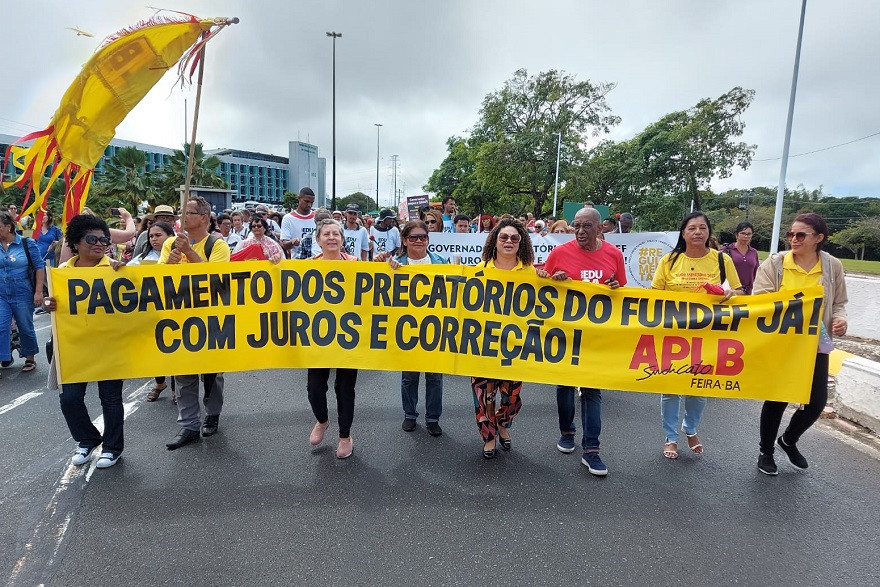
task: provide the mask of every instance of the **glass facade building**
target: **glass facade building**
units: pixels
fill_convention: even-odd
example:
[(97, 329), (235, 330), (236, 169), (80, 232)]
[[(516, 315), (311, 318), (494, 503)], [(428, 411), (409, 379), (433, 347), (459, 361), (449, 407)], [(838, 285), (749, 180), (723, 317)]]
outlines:
[[(206, 155), (216, 155), (221, 161), (219, 173), (237, 195), (232, 199), (236, 202), (249, 200), (272, 204), (281, 204), (287, 191), (298, 192), (302, 187), (309, 186), (316, 192), (316, 205), (322, 205), (326, 200), (325, 185), (326, 159), (317, 156), (318, 150), (316, 146), (296, 141), (289, 144), (289, 157), (226, 148), (205, 151)], [(147, 171), (159, 169), (168, 164), (174, 149), (119, 139), (113, 139), (96, 167), (96, 176), (104, 172), (106, 163), (121, 147), (136, 147), (147, 155)], [(0, 158), (4, 154), (8, 146), (20, 137), (0, 134)], [(14, 170), (10, 162), (4, 172), (5, 177), (12, 175)]]

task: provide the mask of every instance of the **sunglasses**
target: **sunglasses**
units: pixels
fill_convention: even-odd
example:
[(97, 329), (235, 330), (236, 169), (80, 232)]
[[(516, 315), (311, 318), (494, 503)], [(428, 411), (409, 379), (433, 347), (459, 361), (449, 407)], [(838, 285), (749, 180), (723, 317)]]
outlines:
[(427, 224), (437, 224), (437, 221), (432, 219), (426, 219), (425, 222)]
[(817, 233), (795, 232), (788, 231), (785, 236), (789, 241), (793, 239), (797, 242), (803, 242), (807, 236), (813, 236)]
[(260, 229), (264, 229), (263, 225), (261, 224), (254, 224), (250, 226), (251, 231), (252, 230), (254, 230), (258, 228)]
[(84, 239), (87, 244), (92, 245), (99, 243), (106, 246), (110, 244), (110, 238), (106, 236), (99, 236), (89, 234), (84, 236)]
[(428, 235), (426, 234), (411, 234), (406, 237), (406, 238), (410, 240), (417, 241), (427, 241), (428, 239)]
[(522, 237), (518, 234), (514, 234), (512, 235), (503, 233), (498, 235), (498, 241), (505, 242), (509, 241), (512, 243), (519, 243)]

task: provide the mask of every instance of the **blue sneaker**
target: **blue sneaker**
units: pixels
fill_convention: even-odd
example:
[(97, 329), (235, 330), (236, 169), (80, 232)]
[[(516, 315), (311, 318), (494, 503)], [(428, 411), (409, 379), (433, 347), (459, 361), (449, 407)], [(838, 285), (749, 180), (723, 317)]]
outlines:
[(570, 434), (562, 434), (557, 444), (557, 448), (560, 452), (568, 454), (574, 452), (575, 448), (575, 444), (574, 433)]
[(590, 473), (596, 476), (604, 476), (608, 474), (608, 469), (601, 459), (598, 452), (584, 452), (582, 459), (582, 464), (588, 467)]

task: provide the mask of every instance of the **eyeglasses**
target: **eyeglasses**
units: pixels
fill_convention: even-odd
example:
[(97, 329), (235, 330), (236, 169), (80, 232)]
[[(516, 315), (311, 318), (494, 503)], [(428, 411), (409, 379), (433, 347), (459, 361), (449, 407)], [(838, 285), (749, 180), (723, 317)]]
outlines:
[(590, 223), (585, 223), (583, 224), (572, 224), (571, 227), (575, 232), (582, 230), (592, 230), (595, 226), (594, 224)]
[(498, 241), (505, 242), (509, 241), (512, 243), (519, 243), (522, 237), (518, 234), (509, 234), (503, 233), (498, 235)]
[(817, 233), (796, 232), (792, 232), (790, 231), (785, 234), (788, 241), (793, 239), (797, 242), (803, 242), (807, 236), (815, 236)]
[(746, 237), (751, 238), (753, 235), (753, 233), (744, 231), (737, 234), (744, 236), (742, 237)]
[(95, 235), (90, 234), (84, 236), (84, 239), (87, 244), (92, 245), (96, 244), (100, 242), (103, 245), (109, 245), (111, 241), (109, 237), (105, 236), (101, 236), (99, 237)]
[(411, 234), (406, 237), (406, 238), (410, 240), (417, 241), (427, 241), (428, 239), (428, 235), (426, 234)]

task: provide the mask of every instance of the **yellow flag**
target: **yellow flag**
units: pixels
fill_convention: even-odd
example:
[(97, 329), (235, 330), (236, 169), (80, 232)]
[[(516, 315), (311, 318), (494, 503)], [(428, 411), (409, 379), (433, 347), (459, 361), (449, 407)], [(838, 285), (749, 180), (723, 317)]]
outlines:
[[(203, 44), (223, 28), (238, 19), (200, 19), (193, 16), (155, 17), (107, 38), (87, 63), (65, 93), (47, 128), (23, 137), (8, 149), (1, 169), (6, 169), (6, 162), (10, 160), (19, 173), (15, 179), (3, 182), (4, 188), (13, 185), (25, 188), (28, 194), (22, 206), (24, 216), (41, 209), (54, 181), (63, 175), (67, 184), (63, 222), (80, 212), (85, 205), (94, 169), (115, 135), (115, 129), (167, 71), (180, 61), (180, 75), (184, 76), (187, 63), (194, 63)], [(40, 190), (40, 183), (48, 168), (50, 180), (44, 189)], [(29, 195), (32, 190), (35, 196), (33, 202), (28, 204)], [(31, 146), (20, 146), (27, 141), (34, 141)]]

